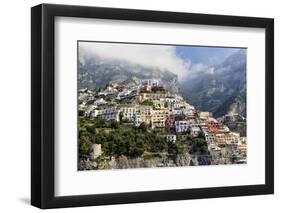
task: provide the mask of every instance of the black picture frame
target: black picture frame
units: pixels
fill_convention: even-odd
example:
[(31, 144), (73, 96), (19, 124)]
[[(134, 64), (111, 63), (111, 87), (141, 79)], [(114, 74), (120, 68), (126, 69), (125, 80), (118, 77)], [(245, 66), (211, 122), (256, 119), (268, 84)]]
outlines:
[[(263, 18), (217, 15), (172, 12), (108, 8), (96, 7), (74, 6), (46, 4), (42, 4), (31, 8), (31, 204), (37, 207), (45, 209), (52, 208), (114, 204), (148, 202), (176, 200), (206, 198), (213, 198), (233, 196), (244, 196), (251, 195), (270, 194), (274, 193), (274, 20), (270, 18)], [(259, 28), (264, 28), (266, 33), (265, 63), (266, 107), (265, 166), (265, 184), (259, 185), (231, 186), (208, 188), (170, 190), (104, 194), (63, 196), (57, 198), (54, 194), (55, 184), (54, 157), (55, 107), (55, 89), (54, 80), (55, 76), (54, 63), (55, 58), (54, 49), (54, 21), (57, 16), (69, 17), (92, 18), (154, 22), (191, 24), (244, 27)]]

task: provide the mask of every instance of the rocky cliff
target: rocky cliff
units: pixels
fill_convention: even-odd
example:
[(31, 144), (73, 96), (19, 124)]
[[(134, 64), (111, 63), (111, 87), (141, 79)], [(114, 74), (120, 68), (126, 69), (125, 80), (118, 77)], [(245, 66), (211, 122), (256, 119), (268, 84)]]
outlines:
[(228, 57), (224, 62), (213, 67), (212, 68), (213, 72), (200, 73), (200, 75), (196, 75), (191, 78), (189, 78), (181, 84), (183, 94), (186, 99), (197, 108), (202, 111), (208, 111), (213, 112), (215, 117), (218, 117), (228, 113), (229, 112), (234, 112), (246, 116), (246, 50), (241, 50)]

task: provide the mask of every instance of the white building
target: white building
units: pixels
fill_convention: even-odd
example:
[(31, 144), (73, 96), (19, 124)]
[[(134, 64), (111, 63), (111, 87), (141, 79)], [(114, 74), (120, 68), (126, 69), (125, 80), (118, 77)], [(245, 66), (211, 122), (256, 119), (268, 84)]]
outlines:
[(195, 107), (191, 105), (189, 105), (186, 107), (188, 110), (195, 111)]
[(138, 126), (142, 123), (141, 115), (139, 113), (135, 113), (133, 116), (133, 119), (132, 119), (135, 125)]
[(231, 144), (237, 144), (237, 145), (241, 143), (240, 138), (240, 133), (234, 132), (229, 132), (229, 134), (231, 138)]
[(87, 116), (91, 119), (93, 119), (99, 116), (100, 114), (100, 110), (95, 108), (96, 109), (91, 110), (88, 114)]
[(95, 101), (95, 105), (102, 105), (108, 103), (102, 98), (100, 98)]
[(113, 112), (100, 115), (101, 118), (107, 120), (114, 120), (119, 121), (119, 112), (117, 111), (115, 112)]
[(168, 104), (179, 103), (179, 100), (175, 98), (166, 98), (164, 99), (166, 103), (167, 101)]
[(199, 124), (195, 122), (188, 122), (189, 125), (188, 125), (190, 129), (195, 127), (199, 127)]
[(159, 85), (159, 80), (155, 79), (146, 79), (148, 80), (143, 80), (142, 84), (145, 85), (153, 87), (158, 87)]
[(192, 106), (191, 108), (190, 105), (184, 108), (182, 108), (182, 112), (185, 116), (190, 117), (194, 117), (195, 116), (195, 112), (193, 108), (192, 110)]
[(133, 120), (133, 117), (136, 112), (137, 114), (137, 106), (133, 105), (125, 105), (120, 107), (120, 112), (122, 112), (124, 116), (123, 118), (125, 119), (132, 120)]
[(85, 112), (88, 117), (89, 115), (93, 110), (97, 108), (97, 106), (95, 105), (89, 105), (86, 110)]
[(226, 126), (222, 126), (219, 130), (220, 132), (225, 133), (229, 132), (230, 131), (228, 127)]
[(205, 139), (208, 145), (209, 144), (214, 144), (215, 140), (215, 138), (213, 134), (208, 132), (209, 131), (203, 130), (203, 133), (205, 137)]
[(103, 91), (104, 96), (105, 95), (114, 94), (118, 92), (118, 90), (110, 86), (109, 85), (106, 89), (106, 90)]
[(120, 92), (118, 93), (118, 97), (123, 97), (127, 96), (131, 94), (131, 90), (129, 90), (125, 88), (126, 89), (124, 89)]
[(198, 127), (194, 126), (190, 128), (190, 135), (193, 137), (198, 137), (201, 131), (202, 130)]
[(194, 116), (194, 112), (188, 109), (182, 108), (181, 109), (181, 114), (185, 116)]
[(167, 142), (171, 142), (175, 143), (176, 141), (176, 135), (172, 134), (171, 135), (167, 135), (166, 138)]
[(174, 109), (176, 108), (172, 109), (172, 112), (170, 112), (174, 115), (182, 115), (182, 110), (180, 109)]
[(188, 126), (189, 126), (187, 121), (181, 120), (183, 121), (175, 121), (175, 126), (177, 134), (178, 133), (182, 133), (187, 132), (188, 128)]
[(175, 102), (170, 104), (172, 109), (180, 109), (181, 108), (181, 104), (179, 102)]
[(247, 144), (247, 138), (245, 137), (240, 137), (240, 144)]
[(120, 110), (115, 107), (111, 107), (111, 108), (100, 109), (98, 112), (98, 115), (97, 116), (103, 119), (108, 120), (114, 120), (119, 121), (119, 116)]

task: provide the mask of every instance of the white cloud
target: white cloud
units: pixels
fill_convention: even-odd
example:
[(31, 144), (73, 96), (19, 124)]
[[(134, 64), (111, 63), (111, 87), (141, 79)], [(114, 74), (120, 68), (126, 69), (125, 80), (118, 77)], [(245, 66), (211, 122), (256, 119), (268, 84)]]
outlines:
[(186, 79), (193, 79), (197, 77), (198, 75), (207, 73), (210, 74), (214, 74), (215, 68), (204, 64), (202, 63), (192, 63), (187, 57), (186, 60), (186, 64), (187, 72)]
[(176, 52), (176, 48), (174, 46), (154, 45), (127, 44), (113, 43), (106, 43), (84, 42), (79, 42), (79, 59), (81, 63), (84, 63), (85, 56), (90, 55), (96, 56), (101, 58), (104, 60), (125, 60), (125, 61), (141, 65), (147, 67), (158, 68), (162, 70), (168, 70), (178, 75), (179, 81), (185, 79), (190, 65), (190, 61), (185, 61), (181, 58), (177, 56)]

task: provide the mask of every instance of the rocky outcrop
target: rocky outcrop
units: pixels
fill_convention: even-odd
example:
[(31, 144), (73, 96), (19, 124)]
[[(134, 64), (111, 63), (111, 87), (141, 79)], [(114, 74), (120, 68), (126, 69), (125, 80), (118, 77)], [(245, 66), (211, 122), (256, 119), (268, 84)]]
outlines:
[(191, 158), (187, 152), (186, 154), (169, 157), (164, 155), (161, 157), (157, 157), (149, 159), (145, 159), (142, 157), (133, 158), (129, 158), (125, 156), (116, 157), (111, 157), (111, 159), (107, 158), (107, 159), (100, 158), (93, 161), (89, 160), (81, 159), (78, 166), (80, 171), (81, 170), (87, 170), (108, 169), (119, 169), (140, 168), (145, 168), (166, 167), (172, 167), (189, 166), (190, 164)]

